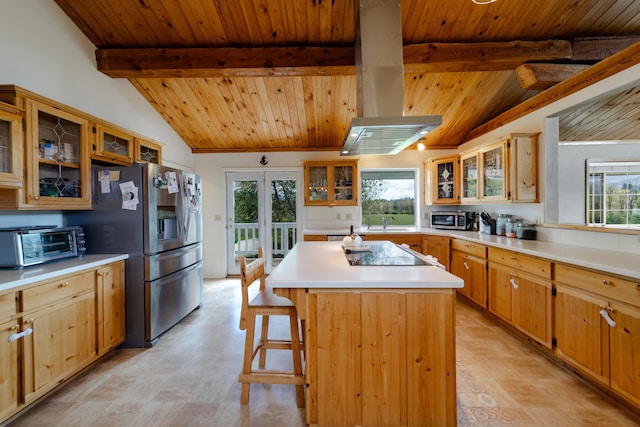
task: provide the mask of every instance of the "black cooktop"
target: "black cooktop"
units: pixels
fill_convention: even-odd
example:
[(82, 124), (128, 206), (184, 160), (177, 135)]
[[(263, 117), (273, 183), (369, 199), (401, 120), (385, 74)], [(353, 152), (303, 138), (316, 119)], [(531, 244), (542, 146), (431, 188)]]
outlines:
[(418, 256), (398, 245), (388, 242), (383, 241), (381, 242), (365, 242), (362, 247), (351, 248), (345, 247), (344, 249), (345, 255), (350, 265), (355, 266), (406, 266), (431, 265), (428, 261)]

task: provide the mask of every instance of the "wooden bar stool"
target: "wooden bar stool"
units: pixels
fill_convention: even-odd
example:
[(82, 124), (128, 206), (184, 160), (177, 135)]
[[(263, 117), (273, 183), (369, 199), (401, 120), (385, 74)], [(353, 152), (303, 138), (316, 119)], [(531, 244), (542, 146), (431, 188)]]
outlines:
[[(240, 258), (241, 283), (242, 291), (242, 305), (240, 321), (240, 330), (246, 330), (246, 335), (243, 367), (238, 380), (242, 383), (241, 400), (242, 405), (248, 405), (251, 383), (274, 384), (291, 384), (296, 386), (296, 398), (298, 407), (304, 407), (304, 380), (301, 357), (302, 346), (300, 340), (297, 312), (293, 303), (288, 299), (276, 295), (265, 289), (264, 261), (262, 248), (258, 248), (258, 259), (248, 264), (244, 256)], [(293, 363), (293, 371), (270, 370), (265, 369), (267, 349), (292, 351)], [(269, 329), (269, 317), (275, 315), (288, 316), (292, 340), (269, 339), (268, 335)], [(262, 316), (262, 323), (260, 340), (254, 347), (256, 316)], [(259, 291), (249, 302), (249, 288), (255, 283), (259, 283)], [(258, 369), (253, 369), (253, 361), (258, 353), (260, 353)]]

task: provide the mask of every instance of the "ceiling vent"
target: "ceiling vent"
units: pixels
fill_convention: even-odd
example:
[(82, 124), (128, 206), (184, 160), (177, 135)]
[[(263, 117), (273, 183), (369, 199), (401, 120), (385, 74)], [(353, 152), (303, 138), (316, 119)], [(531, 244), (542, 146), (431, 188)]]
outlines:
[(427, 133), (441, 124), (443, 119), (440, 115), (426, 116), (404, 116), (404, 78), (401, 10), (399, 0), (360, 0), (358, 17), (356, 27), (356, 43), (357, 117), (353, 118), (344, 140), (341, 155), (385, 155), (396, 154), (419, 140)]

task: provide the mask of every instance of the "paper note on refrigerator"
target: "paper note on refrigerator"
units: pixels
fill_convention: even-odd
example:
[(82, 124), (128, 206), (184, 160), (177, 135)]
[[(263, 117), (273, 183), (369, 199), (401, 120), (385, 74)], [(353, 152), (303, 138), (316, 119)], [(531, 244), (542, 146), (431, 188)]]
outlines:
[(131, 180), (127, 182), (121, 183), (119, 185), (122, 195), (122, 209), (131, 210), (136, 210), (139, 203), (138, 193), (138, 189)]
[(167, 180), (167, 184), (168, 192), (169, 194), (176, 193), (179, 191), (178, 183), (177, 182), (176, 173), (171, 171), (165, 172), (165, 176)]
[(101, 193), (110, 193), (110, 174), (109, 170), (100, 170), (99, 173), (99, 181), (100, 185)]

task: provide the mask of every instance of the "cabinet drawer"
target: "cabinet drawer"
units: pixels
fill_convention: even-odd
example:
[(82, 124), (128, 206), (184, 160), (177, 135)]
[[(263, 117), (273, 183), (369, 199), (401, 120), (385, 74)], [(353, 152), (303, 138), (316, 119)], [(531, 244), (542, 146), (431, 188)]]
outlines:
[(495, 262), (523, 271), (549, 279), (551, 278), (551, 261), (544, 260), (511, 251), (491, 247), (488, 251), (488, 256), (489, 260)]
[(556, 282), (564, 283), (585, 290), (610, 298), (637, 306), (640, 306), (640, 281), (633, 281), (616, 277), (600, 272), (592, 271), (560, 264), (556, 264), (555, 271)]
[(28, 312), (41, 307), (55, 303), (62, 300), (71, 298), (82, 294), (94, 290), (95, 286), (95, 273), (94, 270), (73, 276), (68, 276), (52, 281), (41, 284), (22, 291), (22, 311)]
[(16, 296), (15, 292), (11, 292), (1, 295), (0, 296), (0, 320), (11, 317), (16, 314)]
[(451, 246), (452, 250), (461, 251), (479, 258), (486, 259), (486, 246), (463, 240), (457, 239), (452, 239)]

